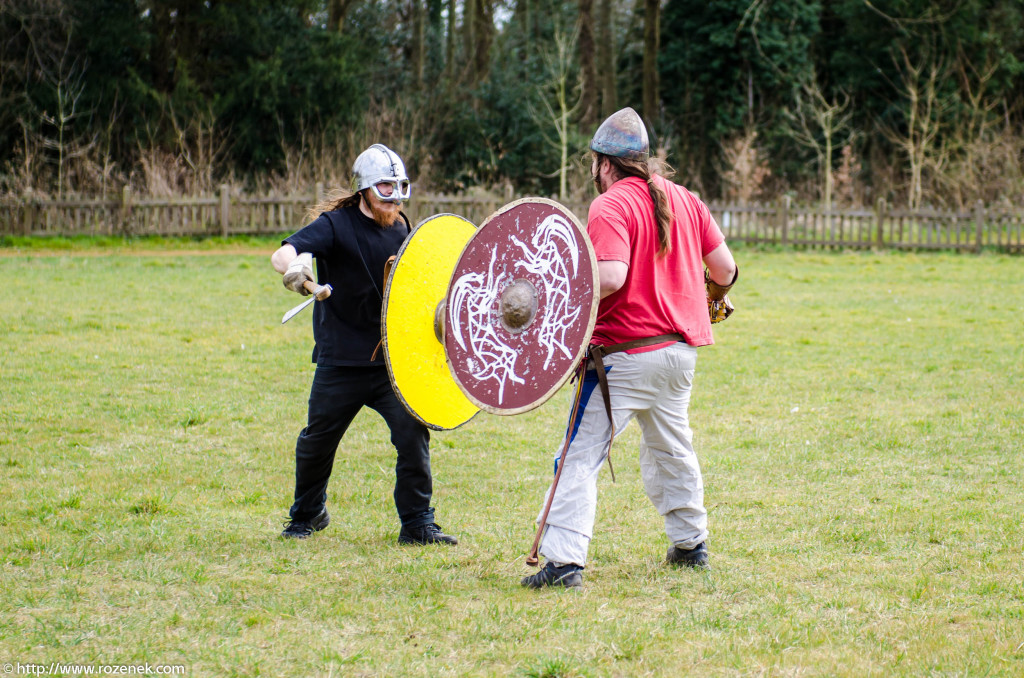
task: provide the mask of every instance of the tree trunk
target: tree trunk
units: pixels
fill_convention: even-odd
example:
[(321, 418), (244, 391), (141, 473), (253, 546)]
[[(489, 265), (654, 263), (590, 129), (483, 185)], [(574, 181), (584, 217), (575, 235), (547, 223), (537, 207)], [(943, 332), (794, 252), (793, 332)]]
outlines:
[(444, 57), (444, 66), (445, 78), (447, 87), (453, 87), (456, 79), (455, 68), (455, 60), (456, 56), (455, 52), (456, 38), (456, 12), (457, 0), (447, 0), (447, 26), (446, 45)]
[(644, 27), (644, 42), (642, 88), (642, 115), (649, 126), (659, 118), (659, 88), (657, 63), (660, 37), (660, 0), (645, 0)]
[(328, 29), (335, 32), (340, 33), (344, 32), (345, 23), (348, 11), (356, 0), (328, 0)]
[(477, 4), (483, 0), (464, 0), (463, 7), (462, 33), (463, 33), (462, 43), (464, 51), (463, 58), (464, 68), (466, 79), (471, 83), (475, 82), (475, 61), (474, 50), (476, 42), (476, 22)]
[(412, 0), (410, 9), (412, 24), (411, 28), (410, 65), (412, 71), (414, 85), (417, 92), (422, 92), (424, 88), (425, 60), (424, 21), (423, 0)]
[(597, 67), (600, 86), (600, 118), (605, 119), (617, 110), (616, 99), (616, 79), (614, 39), (612, 6), (614, 0), (598, 0), (598, 20), (597, 24), (598, 42), (601, 46), (597, 56), (598, 62)]
[(426, 80), (429, 86), (433, 87), (437, 85), (443, 66), (442, 44), (444, 37), (442, 25), (442, 0), (427, 0), (426, 5), (427, 14), (426, 21), (426, 33), (425, 37), (426, 47)]
[(579, 18), (579, 28), (578, 49), (580, 64), (581, 93), (579, 122), (585, 132), (589, 133), (596, 126), (599, 112), (598, 105), (598, 84), (595, 57), (593, 7), (593, 0), (578, 0)]
[(484, 78), (489, 70), (489, 52), (494, 30), (492, 4), (492, 0), (473, 0), (471, 4), (473, 9), (472, 18), (472, 40), (468, 43), (471, 47), (472, 79), (474, 83)]
[(175, 56), (174, 45), (174, 33), (170, 10), (166, 3), (158, 2), (152, 6), (153, 38), (149, 44), (149, 55), (153, 77), (153, 83), (157, 92), (164, 93), (174, 91)]

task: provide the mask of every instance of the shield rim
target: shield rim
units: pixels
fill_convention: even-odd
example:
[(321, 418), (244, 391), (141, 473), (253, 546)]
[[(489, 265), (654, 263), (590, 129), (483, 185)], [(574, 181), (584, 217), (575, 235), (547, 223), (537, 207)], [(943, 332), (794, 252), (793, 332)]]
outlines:
[(596, 254), (586, 229), (572, 210), (557, 201), (541, 197), (526, 197), (510, 202), (489, 215), (480, 225), (464, 247), (452, 271), (445, 300), (446, 304), (450, 304), (457, 271), (462, 260), (473, 241), (491, 221), (520, 205), (526, 203), (536, 204), (541, 203), (554, 207), (568, 217), (573, 225), (582, 236), (582, 241), (593, 272), (593, 285), (594, 293), (583, 342), (577, 350), (566, 371), (544, 394), (538, 397), (531, 403), (512, 408), (498, 408), (481, 401), (472, 394), (458, 377), (453, 367), (451, 354), (445, 344), (445, 356), (447, 365), (454, 381), (470, 402), (482, 411), (501, 416), (511, 416), (531, 411), (540, 407), (555, 395), (575, 372), (579, 362), (585, 358), (596, 323), (600, 300), (600, 282)]
[[(426, 421), (409, 403), (404, 396), (395, 379), (390, 356), (387, 327), (386, 322), (392, 282), (402, 256), (413, 239), (415, 232), (428, 222), (441, 217), (454, 217), (474, 227), (474, 235), (479, 229), (473, 222), (463, 216), (452, 213), (438, 213), (422, 219), (410, 232), (398, 250), (394, 264), (390, 270), (384, 286), (384, 295), (381, 314), (382, 338), (382, 345), (388, 376), (396, 396), (405, 409), (418, 421), (431, 430), (440, 431), (455, 430), (467, 424), (480, 412), (480, 407), (463, 422), (451, 427), (447, 427)], [(446, 365), (450, 376), (452, 374), (446, 347), (444, 351)], [(464, 392), (461, 386), (456, 382), (460, 391)], [(476, 407), (476, 403), (470, 400), (471, 404)], [(459, 258), (465, 250), (464, 245)], [(448, 286), (450, 289), (450, 273)]]

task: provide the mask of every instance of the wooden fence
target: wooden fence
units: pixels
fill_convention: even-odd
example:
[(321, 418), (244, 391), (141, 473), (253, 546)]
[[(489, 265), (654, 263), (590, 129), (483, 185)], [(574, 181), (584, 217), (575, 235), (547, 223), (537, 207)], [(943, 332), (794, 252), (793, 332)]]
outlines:
[[(979, 252), (988, 249), (1017, 253), (1024, 252), (1024, 209), (986, 207), (979, 203), (970, 211), (924, 209), (913, 211), (895, 208), (880, 200), (872, 209), (823, 210), (795, 204), (788, 197), (770, 205), (708, 204), (729, 241), (817, 248), (878, 248), (956, 250)], [(117, 199), (63, 200), (19, 199), (0, 202), (0, 235), (47, 236), (103, 235), (110, 236), (188, 236), (277, 235), (289, 233), (306, 223), (305, 211), (324, 194), (319, 184), (312, 193), (288, 196), (235, 196), (223, 185), (217, 195), (204, 197), (162, 198), (135, 196), (126, 189)], [(405, 208), (413, 223), (438, 213), (455, 213), (477, 224), (514, 197), (510, 194), (499, 198), (478, 198), (418, 194)], [(567, 202), (566, 207), (585, 221), (587, 204)]]
[(921, 209), (913, 211), (891, 207), (880, 199), (873, 210), (851, 209), (825, 211), (819, 208), (796, 206), (787, 198), (769, 206), (734, 206), (712, 203), (709, 207), (729, 241), (829, 248), (884, 248), (930, 250), (957, 250), (978, 252), (988, 249), (1017, 253), (1024, 252), (1024, 210), (987, 207), (978, 202), (971, 211)]

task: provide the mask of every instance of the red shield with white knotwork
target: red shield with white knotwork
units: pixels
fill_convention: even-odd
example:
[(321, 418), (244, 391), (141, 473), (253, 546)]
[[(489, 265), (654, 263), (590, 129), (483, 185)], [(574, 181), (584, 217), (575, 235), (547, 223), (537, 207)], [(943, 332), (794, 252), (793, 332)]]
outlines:
[(558, 203), (540, 198), (529, 198), (510, 203), (489, 217), (467, 243), (453, 272), (446, 299), (444, 337), (446, 358), (454, 379), (470, 401), (486, 412), (505, 415), (516, 414), (539, 407), (562, 386), (584, 355), (594, 327), (599, 299), (599, 283), (596, 259), (589, 238), (574, 215)]

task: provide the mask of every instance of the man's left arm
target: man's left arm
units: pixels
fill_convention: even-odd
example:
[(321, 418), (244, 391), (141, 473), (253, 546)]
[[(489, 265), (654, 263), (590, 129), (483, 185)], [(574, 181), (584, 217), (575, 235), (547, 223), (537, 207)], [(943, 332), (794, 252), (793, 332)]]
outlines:
[(727, 295), (738, 278), (738, 266), (724, 240), (720, 245), (702, 259), (707, 269), (705, 276), (705, 281), (707, 292), (709, 315), (713, 324), (725, 320), (733, 312), (734, 308)]
[(708, 270), (710, 281), (727, 292), (735, 282), (738, 275), (738, 269), (732, 254), (724, 240), (721, 244), (703, 258), (704, 263)]

